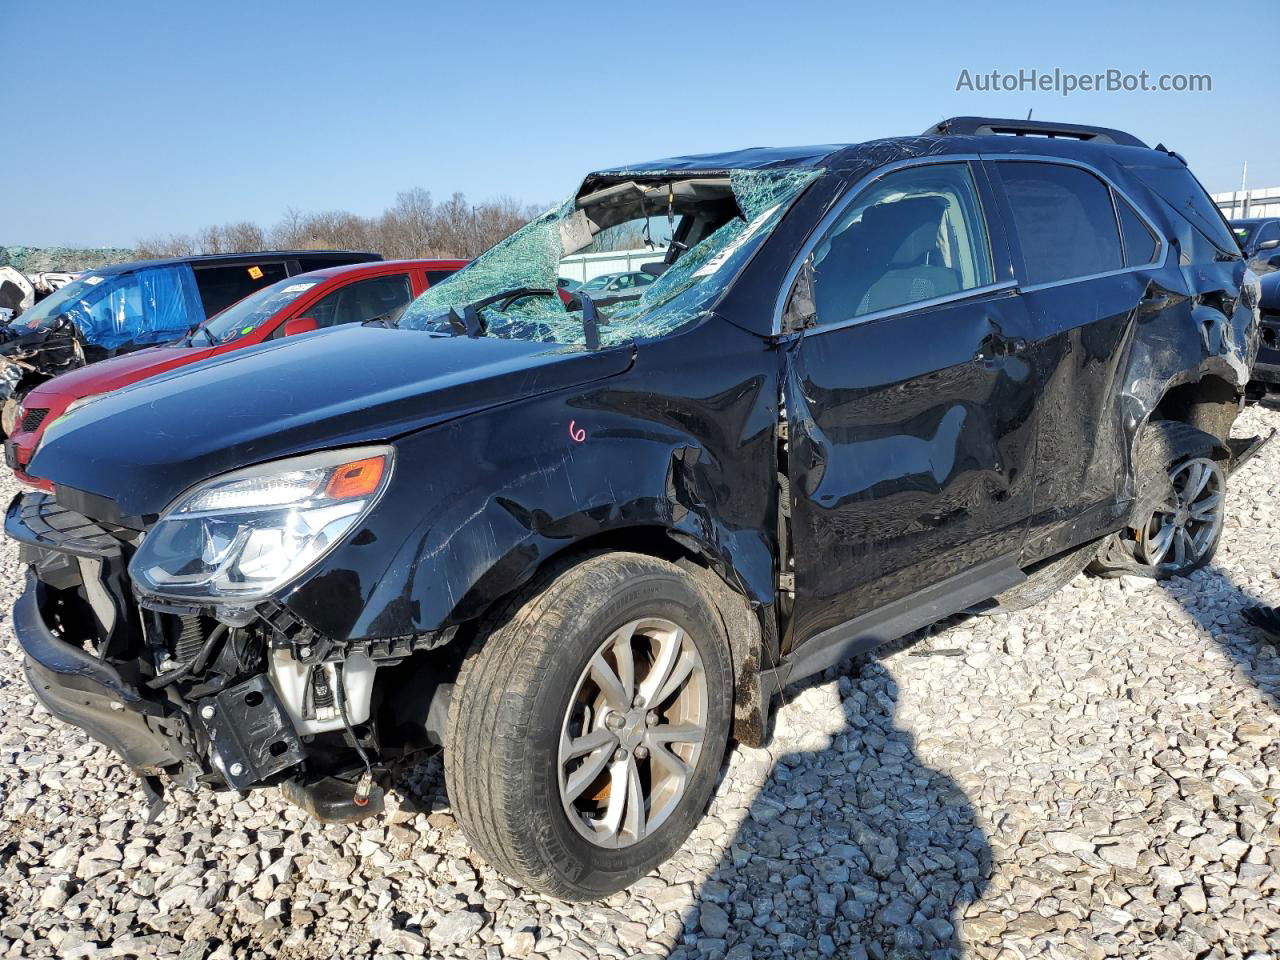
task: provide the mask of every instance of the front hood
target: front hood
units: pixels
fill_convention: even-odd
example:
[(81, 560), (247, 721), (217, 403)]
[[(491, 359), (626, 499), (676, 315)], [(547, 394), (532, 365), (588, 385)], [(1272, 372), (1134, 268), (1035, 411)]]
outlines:
[(148, 348), (114, 357), (62, 374), (32, 392), (30, 405), (34, 405), (39, 396), (52, 395), (77, 398), (108, 392), (141, 380), (179, 364), (193, 363), (210, 355), (210, 349), (166, 346)]
[(123, 517), (156, 514), (176, 495), (197, 482), (240, 467), (317, 449), (383, 441), (488, 407), (611, 376), (629, 368), (634, 352), (630, 345), (591, 353), (580, 347), (493, 338), (437, 337), (421, 332), (357, 326), (346, 326), (235, 352), (135, 384), (86, 405), (49, 427), (29, 470), (32, 475), (113, 500)]

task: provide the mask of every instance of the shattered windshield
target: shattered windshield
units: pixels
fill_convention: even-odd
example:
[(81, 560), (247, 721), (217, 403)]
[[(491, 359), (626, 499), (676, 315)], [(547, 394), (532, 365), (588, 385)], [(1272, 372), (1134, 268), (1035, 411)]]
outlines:
[(218, 345), (232, 342), (250, 334), (288, 305), (316, 286), (319, 280), (306, 280), (293, 277), (278, 281), (247, 296), (223, 310), (204, 324), (190, 337), (193, 345)]
[(463, 330), (462, 313), (473, 310), (483, 335), (566, 344), (586, 343), (581, 303), (573, 297), (567, 305), (556, 293), (560, 275), (599, 274), (613, 260), (612, 276), (641, 272), (656, 279), (608, 291), (586, 284), (583, 288), (598, 305), (599, 340), (603, 346), (666, 335), (703, 315), (708, 305), (774, 228), (793, 199), (823, 171), (817, 167), (791, 167), (769, 170), (735, 170), (697, 174), (662, 171), (603, 174), (590, 178), (582, 190), (499, 243), (444, 282), (434, 285), (407, 308), (398, 326), (447, 336)]
[(119, 277), (104, 276), (89, 274), (73, 281), (37, 303), (34, 307), (24, 312), (21, 318), (21, 324), (32, 330), (48, 325), (52, 319), (61, 314), (65, 305), (74, 302), (82, 302), (88, 305), (95, 304), (106, 296), (111, 287), (110, 281)]

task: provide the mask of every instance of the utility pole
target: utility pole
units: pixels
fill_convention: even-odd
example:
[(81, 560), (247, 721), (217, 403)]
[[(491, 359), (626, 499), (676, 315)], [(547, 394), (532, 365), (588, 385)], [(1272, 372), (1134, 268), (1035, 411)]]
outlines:
[(1241, 198), (1241, 218), (1246, 218), (1249, 214), (1249, 206), (1247, 190), (1247, 158), (1243, 165), (1241, 188), (1240, 192)]

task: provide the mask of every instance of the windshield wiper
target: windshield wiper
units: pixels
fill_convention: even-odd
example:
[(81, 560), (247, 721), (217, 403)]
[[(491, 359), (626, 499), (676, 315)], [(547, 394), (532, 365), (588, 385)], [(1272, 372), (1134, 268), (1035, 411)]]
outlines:
[(208, 327), (203, 325), (198, 324), (187, 334), (187, 345), (196, 346), (196, 338), (202, 334), (210, 346), (216, 345), (216, 342), (210, 333)]
[(487, 335), (487, 325), (481, 316), (478, 307), (474, 304), (464, 305), (461, 316), (453, 306), (448, 311), (447, 318), (454, 335), (463, 335), (474, 338)]
[(582, 321), (586, 348), (593, 351), (599, 349), (600, 344), (599, 331), (599, 314), (595, 303), (588, 294), (578, 291), (577, 295), (581, 302), (582, 308)]

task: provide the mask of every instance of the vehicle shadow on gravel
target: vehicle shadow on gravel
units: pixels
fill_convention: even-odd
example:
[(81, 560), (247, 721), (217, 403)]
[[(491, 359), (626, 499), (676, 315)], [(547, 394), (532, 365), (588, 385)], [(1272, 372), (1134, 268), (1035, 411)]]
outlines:
[(764, 751), (745, 751), (747, 762), (735, 764), (729, 775), (762, 784), (721, 862), (700, 889), (684, 920), (683, 943), (670, 957), (724, 956), (730, 960), (774, 956), (817, 956), (898, 958), (959, 956), (958, 923), (965, 907), (979, 898), (990, 876), (992, 852), (968, 798), (954, 781), (917, 760), (912, 734), (896, 726), (897, 684), (878, 660), (863, 658), (784, 691), (786, 733), (771, 740), (772, 768), (762, 770)]
[(1229, 572), (1212, 563), (1188, 577), (1157, 582), (1165, 594), (1178, 603), (1199, 628), (1209, 635), (1235, 665), (1269, 701), (1273, 707), (1280, 708), (1280, 638), (1270, 637), (1264, 630), (1246, 623), (1241, 613), (1248, 606), (1275, 605), (1280, 598), (1259, 596), (1240, 586)]

